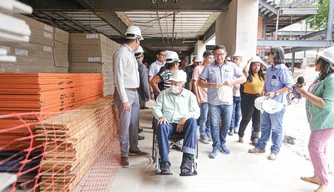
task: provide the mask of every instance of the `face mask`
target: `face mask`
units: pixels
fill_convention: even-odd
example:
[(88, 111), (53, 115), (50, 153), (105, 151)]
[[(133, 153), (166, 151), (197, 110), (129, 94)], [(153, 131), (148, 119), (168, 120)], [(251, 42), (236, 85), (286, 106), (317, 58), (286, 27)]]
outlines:
[(180, 91), (179, 92), (179, 87), (174, 85), (171, 85), (171, 91), (175, 94), (179, 93)]

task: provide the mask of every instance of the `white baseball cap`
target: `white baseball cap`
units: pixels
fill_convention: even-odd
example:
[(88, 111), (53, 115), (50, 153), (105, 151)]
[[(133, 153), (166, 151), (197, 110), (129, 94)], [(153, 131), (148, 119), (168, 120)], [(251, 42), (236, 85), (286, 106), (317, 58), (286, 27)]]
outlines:
[(178, 70), (174, 72), (170, 79), (171, 81), (182, 82), (186, 82), (187, 80), (187, 74), (182, 70)]
[(135, 39), (140, 38), (140, 40), (144, 40), (144, 38), (142, 37), (140, 28), (136, 26), (130, 26), (129, 28), (128, 26), (126, 33), (125, 31), (126, 39)]

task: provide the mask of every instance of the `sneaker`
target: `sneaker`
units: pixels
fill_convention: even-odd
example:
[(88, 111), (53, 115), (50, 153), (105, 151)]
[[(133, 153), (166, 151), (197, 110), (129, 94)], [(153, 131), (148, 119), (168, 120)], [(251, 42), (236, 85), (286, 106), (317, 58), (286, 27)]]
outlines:
[(276, 160), (277, 158), (277, 153), (272, 152), (268, 157), (269, 160)]
[(240, 143), (244, 143), (243, 137), (239, 137), (238, 143), (239, 142)]
[(207, 137), (202, 137), (198, 140), (202, 143), (205, 144), (209, 144), (209, 141), (205, 138)]
[(220, 149), (221, 152), (225, 154), (230, 154), (230, 150), (224, 145), (222, 145)]
[(213, 151), (209, 154), (209, 158), (214, 159), (215, 159), (218, 153), (218, 150), (217, 149), (213, 149)]
[(167, 162), (163, 162), (162, 164), (161, 162), (160, 169), (162, 174), (170, 174), (171, 173), (170, 168), (170, 164)]
[(206, 138), (208, 141), (212, 141), (211, 133), (206, 133)]
[(233, 131), (229, 131), (228, 134), (229, 136), (233, 136)]
[(248, 152), (251, 153), (265, 153), (265, 150), (260, 150), (259, 148), (255, 147), (251, 149), (250, 148)]

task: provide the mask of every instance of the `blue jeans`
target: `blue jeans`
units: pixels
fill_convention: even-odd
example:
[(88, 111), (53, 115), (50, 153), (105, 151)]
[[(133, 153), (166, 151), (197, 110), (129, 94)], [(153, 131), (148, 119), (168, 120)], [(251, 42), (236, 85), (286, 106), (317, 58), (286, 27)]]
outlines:
[(233, 109), (231, 122), (230, 126), (230, 130), (232, 131), (238, 128), (239, 126), (242, 115), (241, 114), (241, 97), (237, 97), (233, 96)]
[[(171, 164), (168, 157), (169, 152), (169, 148), (170, 148), (168, 139), (169, 135), (176, 133), (177, 123), (170, 123), (168, 124), (159, 124), (157, 127), (156, 132), (158, 140), (159, 152), (161, 159), (161, 163), (167, 162), (167, 163)], [(197, 140), (197, 120), (194, 118), (190, 118), (185, 122), (184, 126), (183, 133), (185, 133), (182, 150), (183, 153), (194, 154), (195, 154), (196, 150)]]
[(263, 114), (261, 114), (261, 137), (258, 141), (257, 148), (261, 150), (265, 150), (267, 143), (270, 138), (270, 134), (272, 141), (271, 152), (279, 154), (282, 142), (283, 133), (283, 129), (282, 125), (283, 121), (283, 117), (286, 111), (286, 106), (284, 106), (282, 110), (279, 112), (272, 114), (266, 113), (268, 112), (263, 112)]
[[(211, 132), (213, 143), (213, 148), (219, 150), (226, 142), (226, 138), (231, 120), (233, 105), (213, 105), (209, 104), (209, 108), (211, 127)], [(220, 128), (219, 126), (220, 122), (220, 118), (222, 119), (222, 124)]]
[(201, 103), (200, 106), (200, 118), (199, 116), (200, 136), (201, 138), (205, 137), (206, 134), (210, 134), (210, 128), (209, 111), (209, 103), (205, 102), (207, 103)]

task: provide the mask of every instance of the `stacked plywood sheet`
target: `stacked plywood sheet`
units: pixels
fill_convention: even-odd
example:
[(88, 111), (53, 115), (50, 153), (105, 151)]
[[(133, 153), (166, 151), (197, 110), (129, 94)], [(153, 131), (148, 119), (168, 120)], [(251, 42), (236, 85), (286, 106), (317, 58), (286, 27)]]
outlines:
[(8, 55), (14, 56), (17, 58), (15, 63), (0, 63), (0, 72), (5, 72), (28, 73), (32, 72), (61, 73), (68, 73), (68, 33), (60, 30), (52, 26), (22, 15), (15, 15), (17, 19), (19, 19), (25, 22), (30, 26), (31, 34), (30, 39), (28, 43), (13, 43), (4, 41), (0, 41), (0, 48), (6, 50)]
[(104, 76), (104, 95), (111, 95), (114, 91), (114, 82), (112, 70), (113, 55), (116, 50), (121, 46), (101, 34), (94, 34), (74, 33), (70, 33), (69, 52), (69, 57), (70, 63), (69, 72), (74, 73), (102, 73)]
[(54, 55), (55, 67), (64, 68), (68, 68), (69, 66), (68, 51), (69, 37), (69, 33), (66, 32), (57, 28), (55, 28)]
[[(6, 115), (16, 113), (19, 115), (0, 119), (0, 131), (8, 128), (8, 131), (0, 136), (0, 150), (4, 148), (4, 150), (22, 150), (28, 147), (32, 138), (28, 137), (33, 135), (34, 125), (40, 121), (49, 117), (54, 116), (60, 111), (64, 111), (73, 109), (79, 107), (102, 97), (103, 93), (103, 78), (102, 74), (91, 74), (87, 75), (83, 74), (62, 74), (24, 73), (20, 74), (10, 73), (0, 73), (0, 115)], [(35, 116), (32, 112), (36, 112)], [(12, 128), (19, 127), (16, 129)]]
[(39, 135), (38, 139), (44, 143), (46, 150), (44, 154), (44, 158), (41, 163), (41, 174), (40, 191), (72, 191), (89, 169), (105, 150), (112, 138), (116, 136), (118, 131), (118, 118), (117, 111), (113, 102), (113, 98), (110, 96), (98, 100), (79, 108), (74, 111), (63, 113), (59, 115), (43, 121), (41, 125), (37, 125), (36, 128)]

